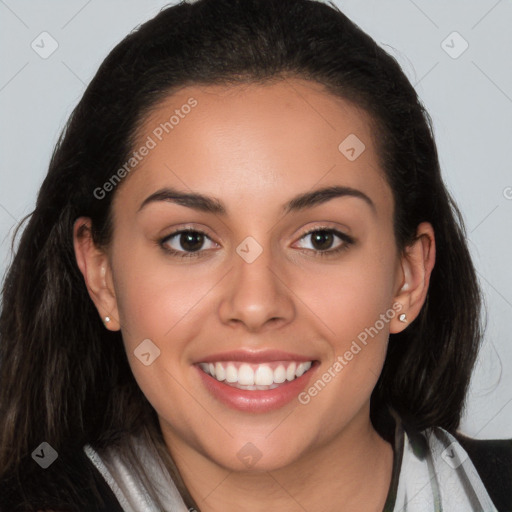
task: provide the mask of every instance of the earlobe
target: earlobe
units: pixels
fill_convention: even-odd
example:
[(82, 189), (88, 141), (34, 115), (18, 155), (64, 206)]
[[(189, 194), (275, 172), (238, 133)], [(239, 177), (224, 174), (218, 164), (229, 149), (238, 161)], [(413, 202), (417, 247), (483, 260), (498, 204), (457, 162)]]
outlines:
[(111, 276), (111, 271), (107, 253), (103, 250), (95, 246), (91, 232), (91, 220), (85, 217), (81, 217), (75, 221), (73, 232), (73, 240), (76, 260), (79, 268), (83, 276), (89, 295), (94, 303), (104, 324), (107, 329), (115, 331), (120, 329), (116, 297)]
[(416, 237), (412, 243), (404, 249), (401, 259), (401, 271), (398, 291), (394, 299), (398, 313), (395, 319), (390, 323), (390, 333), (397, 333), (402, 331), (418, 316), (426, 299), (431, 275), (435, 261), (435, 239), (433, 227), (430, 223), (425, 222), (418, 225)]

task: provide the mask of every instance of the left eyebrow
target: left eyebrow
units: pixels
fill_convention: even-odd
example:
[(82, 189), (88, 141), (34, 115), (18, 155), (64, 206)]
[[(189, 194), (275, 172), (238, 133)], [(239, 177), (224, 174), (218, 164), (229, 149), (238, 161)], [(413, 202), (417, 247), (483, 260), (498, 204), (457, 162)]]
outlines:
[[(227, 209), (220, 200), (215, 198), (196, 193), (188, 193), (169, 188), (163, 188), (152, 194), (143, 201), (138, 210), (140, 211), (149, 204), (155, 202), (170, 202), (203, 212), (222, 215), (226, 215)], [(354, 197), (362, 200), (376, 213), (376, 208), (374, 202), (365, 194), (359, 190), (350, 187), (340, 186), (332, 186), (315, 190), (301, 194), (295, 197), (283, 206), (284, 212), (288, 213), (314, 207), (338, 197)]]
[(340, 186), (333, 186), (315, 190), (299, 195), (294, 198), (284, 206), (284, 211), (288, 213), (293, 211), (297, 211), (312, 207), (326, 202), (337, 197), (345, 197), (347, 196), (362, 199), (376, 214), (376, 208), (374, 202), (365, 194), (359, 190), (350, 187)]

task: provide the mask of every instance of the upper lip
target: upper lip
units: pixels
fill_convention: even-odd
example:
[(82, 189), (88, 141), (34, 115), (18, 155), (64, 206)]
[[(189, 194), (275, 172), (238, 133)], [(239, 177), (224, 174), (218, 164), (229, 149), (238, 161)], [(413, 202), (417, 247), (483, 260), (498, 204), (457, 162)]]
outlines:
[(198, 360), (197, 363), (203, 362), (210, 363), (225, 361), (237, 361), (255, 364), (277, 361), (291, 361), (302, 362), (313, 361), (316, 359), (311, 357), (277, 350), (263, 350), (257, 351), (235, 350), (233, 351), (225, 352), (209, 355)]

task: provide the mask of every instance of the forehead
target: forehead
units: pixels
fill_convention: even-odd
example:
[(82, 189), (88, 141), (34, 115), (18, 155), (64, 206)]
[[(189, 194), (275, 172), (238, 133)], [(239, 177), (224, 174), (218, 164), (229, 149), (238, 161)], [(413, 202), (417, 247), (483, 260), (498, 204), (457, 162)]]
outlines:
[(128, 199), (139, 202), (156, 189), (171, 185), (235, 202), (246, 200), (249, 193), (252, 202), (279, 201), (285, 193), (291, 195), (317, 186), (341, 185), (360, 189), (375, 196), (375, 202), (389, 202), (391, 195), (379, 163), (370, 116), (364, 111), (346, 100), (329, 94), (319, 83), (298, 79), (286, 79), (275, 83), (220, 86), (188, 86), (170, 95), (155, 107), (140, 126), (134, 150), (148, 148), (128, 180), (121, 195), (130, 195)]

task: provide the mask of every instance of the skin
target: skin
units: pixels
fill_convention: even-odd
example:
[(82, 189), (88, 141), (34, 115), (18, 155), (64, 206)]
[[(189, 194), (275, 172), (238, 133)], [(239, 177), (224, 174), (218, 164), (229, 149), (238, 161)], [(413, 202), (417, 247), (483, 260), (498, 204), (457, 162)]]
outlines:
[[(369, 419), (369, 399), (384, 363), (389, 333), (399, 332), (416, 318), (425, 300), (435, 256), (434, 230), (428, 222), (418, 226), (416, 241), (402, 252), (397, 249), (393, 231), (393, 197), (379, 164), (369, 117), (349, 102), (326, 93), (319, 84), (293, 79), (264, 85), (186, 87), (166, 99), (144, 122), (138, 137), (142, 144), (154, 129), (192, 96), (198, 104), (146, 157), (115, 191), (113, 240), (107, 249), (95, 247), (88, 233), (78, 237), (78, 228), (91, 222), (83, 217), (75, 223), (75, 252), (88, 289), (101, 317), (110, 316), (107, 329), (121, 329), (131, 368), (140, 387), (158, 414), (165, 440), (189, 490), (203, 512), (260, 511), (278, 508), (287, 511), (381, 511), (391, 480), (393, 448), (376, 433)], [(407, 323), (399, 322), (397, 313), (372, 340), (306, 406), (294, 401), (275, 411), (255, 414), (226, 407), (205, 389), (193, 364), (208, 355), (241, 348), (248, 350), (279, 349), (319, 360), (312, 383), (330, 368), (364, 329), (370, 327), (395, 304), (407, 315)], [(223, 203), (226, 215), (199, 211), (168, 201), (151, 202), (138, 211), (144, 199), (165, 186), (210, 196)], [(338, 197), (306, 209), (283, 214), (282, 206), (295, 196), (328, 186), (353, 187), (370, 198), (374, 206), (357, 197)], [(202, 254), (185, 259), (165, 253), (157, 241), (188, 226), (207, 233)], [(313, 228), (336, 229), (353, 237), (355, 241), (336, 254), (320, 256), (306, 232)], [(160, 348), (161, 355), (151, 366), (143, 366), (132, 352), (147, 337)], [(337, 147), (352, 132), (367, 146), (355, 161), (349, 161)], [(238, 245), (249, 235), (264, 249), (255, 261), (249, 264), (235, 252)], [(236, 454), (250, 441), (262, 457), (250, 468)], [(183, 250), (178, 237), (173, 238), (172, 247)], [(336, 237), (332, 247), (341, 245)]]

